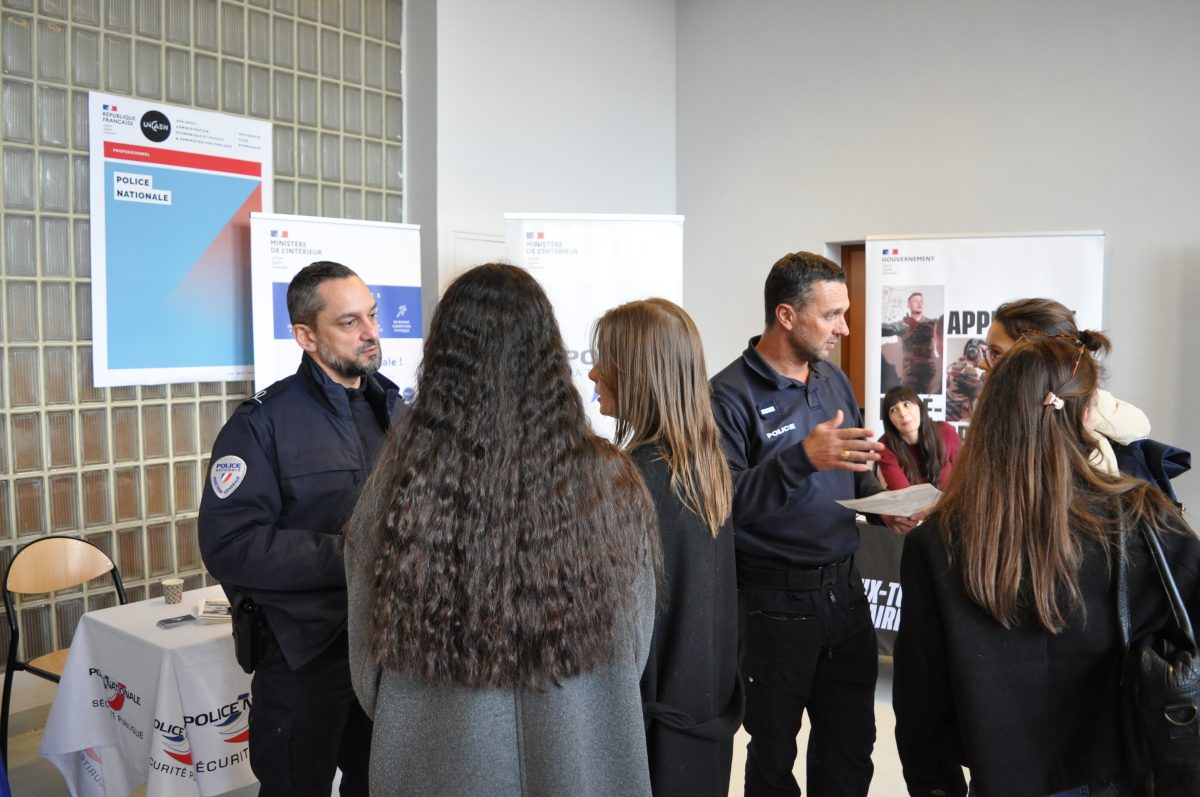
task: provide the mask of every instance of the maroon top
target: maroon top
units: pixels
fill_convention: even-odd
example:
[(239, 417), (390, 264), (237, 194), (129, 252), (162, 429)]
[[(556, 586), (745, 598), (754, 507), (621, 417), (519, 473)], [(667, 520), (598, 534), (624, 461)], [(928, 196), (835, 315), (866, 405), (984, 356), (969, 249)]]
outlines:
[[(944, 490), (948, 483), (953, 463), (961, 447), (961, 442), (956, 429), (948, 423), (933, 421), (939, 432), (945, 448), (946, 456), (939, 478), (938, 489)], [(896, 490), (910, 486), (910, 482), (906, 476), (894, 452), (886, 447), (881, 453), (881, 458), (878, 464), (879, 475), (885, 483), (888, 490)], [(916, 465), (918, 471), (924, 471), (924, 461), (918, 444), (910, 444), (908, 448), (913, 461)], [(927, 479), (922, 476), (914, 483), (926, 483)], [(881, 436), (880, 442), (885, 442)]]

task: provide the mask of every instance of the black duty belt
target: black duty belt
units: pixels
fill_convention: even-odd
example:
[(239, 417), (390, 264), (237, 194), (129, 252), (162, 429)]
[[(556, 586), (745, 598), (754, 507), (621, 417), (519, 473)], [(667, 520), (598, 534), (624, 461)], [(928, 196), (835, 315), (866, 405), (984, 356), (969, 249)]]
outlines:
[(790, 566), (769, 560), (757, 560), (750, 557), (739, 556), (737, 562), (737, 577), (739, 585), (761, 588), (795, 591), (812, 590), (838, 583), (848, 576), (853, 566), (854, 556), (850, 555), (840, 560), (826, 565), (814, 567)]

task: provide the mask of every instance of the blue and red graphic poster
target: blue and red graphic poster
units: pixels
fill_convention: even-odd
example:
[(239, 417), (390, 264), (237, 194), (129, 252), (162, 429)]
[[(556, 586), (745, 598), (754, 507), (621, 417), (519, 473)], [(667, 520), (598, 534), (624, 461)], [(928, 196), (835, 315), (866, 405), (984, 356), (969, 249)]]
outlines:
[(96, 385), (113, 385), (245, 379), (252, 375), (253, 351), (251, 331), (249, 215), (270, 208), (270, 126), (263, 121), (91, 94), (92, 177), (93, 355)]

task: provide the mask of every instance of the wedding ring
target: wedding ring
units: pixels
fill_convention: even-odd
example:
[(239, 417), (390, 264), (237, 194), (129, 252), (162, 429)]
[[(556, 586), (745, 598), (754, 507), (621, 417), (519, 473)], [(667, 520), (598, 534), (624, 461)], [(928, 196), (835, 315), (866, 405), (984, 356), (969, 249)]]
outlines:
[(850, 450), (842, 449), (839, 456), (841, 460), (848, 460), (850, 456)]

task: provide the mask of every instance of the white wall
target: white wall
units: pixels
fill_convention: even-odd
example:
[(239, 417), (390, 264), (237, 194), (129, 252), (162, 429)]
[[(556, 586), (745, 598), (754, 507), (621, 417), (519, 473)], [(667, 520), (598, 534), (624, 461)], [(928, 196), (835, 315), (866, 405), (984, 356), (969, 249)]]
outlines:
[(439, 0), (437, 7), (438, 224), (441, 234), (441, 285), (457, 260), (471, 262), (493, 251), (503, 257), (503, 212), (558, 212), (671, 213), (675, 212), (675, 7), (672, 0), (488, 0)]
[[(1115, 341), (1109, 384), (1115, 393), (1147, 411), (1157, 437), (1200, 453), (1200, 390), (1194, 317), (1200, 305), (1200, 115), (1194, 88), (1200, 69), (1200, 5), (1188, 0), (1142, 4), (1084, 1), (966, 4), (925, 0), (902, 3), (761, 1), (754, 4), (685, 0), (678, 3), (677, 47), (678, 212), (685, 214), (685, 302), (699, 321), (712, 371), (734, 358), (761, 326), (761, 284), (769, 265), (783, 253), (881, 233), (1001, 232), (1103, 229), (1107, 235), (1105, 326)], [(1194, 473), (1175, 482), (1186, 505), (1200, 506), (1200, 479)]]

